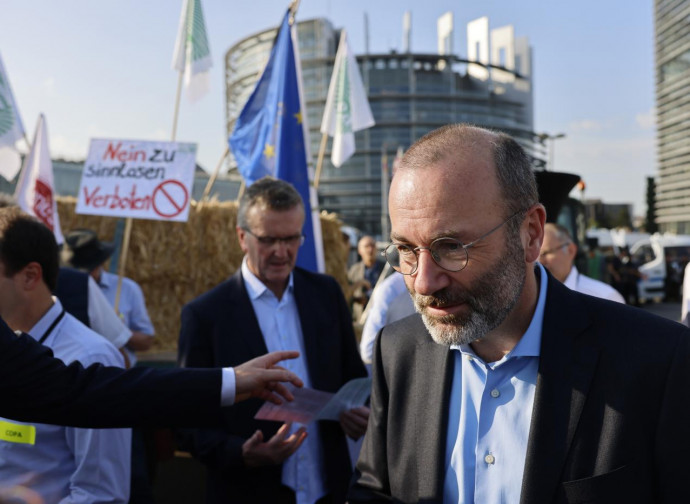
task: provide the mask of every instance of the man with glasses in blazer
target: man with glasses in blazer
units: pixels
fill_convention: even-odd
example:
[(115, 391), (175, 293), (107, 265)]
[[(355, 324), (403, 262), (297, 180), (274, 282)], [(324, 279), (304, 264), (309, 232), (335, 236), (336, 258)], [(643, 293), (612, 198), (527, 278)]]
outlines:
[[(179, 364), (186, 367), (224, 367), (283, 348), (299, 348), (303, 356), (284, 365), (304, 379), (305, 386), (333, 393), (351, 379), (367, 375), (358, 353), (349, 310), (341, 289), (332, 277), (307, 271), (295, 266), (306, 212), (300, 195), (289, 183), (266, 176), (248, 187), (239, 204), (236, 232), (245, 256), (240, 269), (229, 279), (183, 307), (179, 346)], [(183, 435), (186, 447), (208, 467), (207, 502), (259, 502), (286, 503), (343, 502), (351, 471), (345, 435), (357, 440), (366, 430), (368, 410), (365, 406), (344, 412), (339, 423), (331, 421), (318, 422), (305, 428), (253, 419), (261, 405), (260, 401), (248, 401), (230, 414), (222, 429), (197, 429)]]
[(419, 313), (385, 327), (379, 333), (374, 357), (370, 421), (348, 500), (352, 502), (479, 502), (483, 503), (688, 502), (690, 494), (686, 481), (690, 468), (690, 407), (685, 399), (690, 385), (690, 332), (687, 327), (623, 305), (574, 292), (557, 281), (537, 263), (544, 235), (545, 211), (539, 201), (529, 158), (515, 140), (505, 135), (459, 123), (429, 133), (408, 149), (391, 183), (389, 202), (392, 231), (386, 259), (404, 279)]

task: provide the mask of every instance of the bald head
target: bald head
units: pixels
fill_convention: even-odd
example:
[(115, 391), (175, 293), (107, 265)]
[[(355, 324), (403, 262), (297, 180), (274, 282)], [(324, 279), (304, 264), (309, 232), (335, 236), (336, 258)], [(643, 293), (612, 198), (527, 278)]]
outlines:
[(368, 267), (372, 266), (376, 261), (376, 243), (373, 237), (368, 235), (365, 235), (359, 240), (357, 249), (358, 253), (361, 257), (364, 264)]
[(544, 238), (541, 249), (539, 261), (543, 266), (547, 268), (552, 275), (561, 282), (565, 282), (572, 268), (577, 251), (577, 247), (574, 243), (567, 229), (559, 225), (551, 223), (547, 223), (544, 227)]
[[(473, 164), (472, 170), (463, 176), (473, 178), (485, 176), (494, 178), (500, 191), (500, 195), (506, 216), (539, 202), (536, 182), (529, 159), (517, 142), (507, 135), (486, 129), (464, 124), (451, 124), (430, 132), (419, 140), (405, 153), (398, 171), (419, 170), (438, 165), (455, 166)], [(466, 178), (458, 181), (456, 177), (451, 177), (451, 182), (460, 182), (465, 185), (471, 181)]]

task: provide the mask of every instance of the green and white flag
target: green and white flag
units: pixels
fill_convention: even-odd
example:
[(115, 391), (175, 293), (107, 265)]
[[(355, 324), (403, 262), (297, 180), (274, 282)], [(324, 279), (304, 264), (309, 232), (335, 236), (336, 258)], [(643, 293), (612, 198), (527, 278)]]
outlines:
[(0, 58), (0, 174), (9, 181), (13, 180), (20, 168), (21, 164), (21, 159), (19, 154), (15, 147), (16, 141), (24, 137), (25, 134), (23, 125), (15, 102), (13, 96), (8, 78), (1, 57)]
[(373, 126), (375, 122), (373, 118), (359, 71), (354, 53), (350, 50), (345, 29), (343, 29), (335, 60), (333, 73), (331, 79), (320, 132), (333, 137), (331, 160), (334, 166), (339, 167), (355, 153), (355, 141), (354, 132)]
[(201, 0), (183, 0), (183, 4), (178, 32), (173, 58), (173, 69), (184, 74), (184, 83), (187, 95), (190, 101), (194, 102), (207, 93), (210, 87), (209, 70), (212, 66), (212, 61), (201, 4)]

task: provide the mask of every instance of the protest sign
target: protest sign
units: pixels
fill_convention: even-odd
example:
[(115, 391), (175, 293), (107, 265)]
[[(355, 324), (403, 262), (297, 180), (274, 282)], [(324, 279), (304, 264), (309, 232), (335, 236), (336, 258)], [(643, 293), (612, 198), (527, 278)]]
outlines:
[(186, 221), (188, 217), (195, 166), (196, 144), (172, 142), (104, 139), (93, 139), (84, 165), (75, 213), (94, 215), (175, 221)]

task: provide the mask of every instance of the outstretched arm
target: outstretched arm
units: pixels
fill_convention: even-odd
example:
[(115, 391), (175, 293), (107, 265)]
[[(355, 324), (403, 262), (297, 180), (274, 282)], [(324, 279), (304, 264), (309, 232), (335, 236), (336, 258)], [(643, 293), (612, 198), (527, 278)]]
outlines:
[[(26, 335), (16, 336), (0, 318), (0, 397), (0, 416), (17, 420), (79, 427), (98, 428), (140, 426), (222, 426), (221, 403), (222, 370), (218, 369), (174, 369), (164, 370), (141, 368), (127, 370), (95, 364), (86, 368), (77, 363), (66, 366), (61, 360), (54, 358), (50, 350)], [(295, 352), (269, 354), (236, 367), (236, 399), (241, 400), (254, 396), (280, 402), (279, 394), (289, 399), (291, 395), (279, 382), (285, 380), (301, 387), (301, 381), (294, 374), (275, 366), (282, 358), (294, 358)]]

